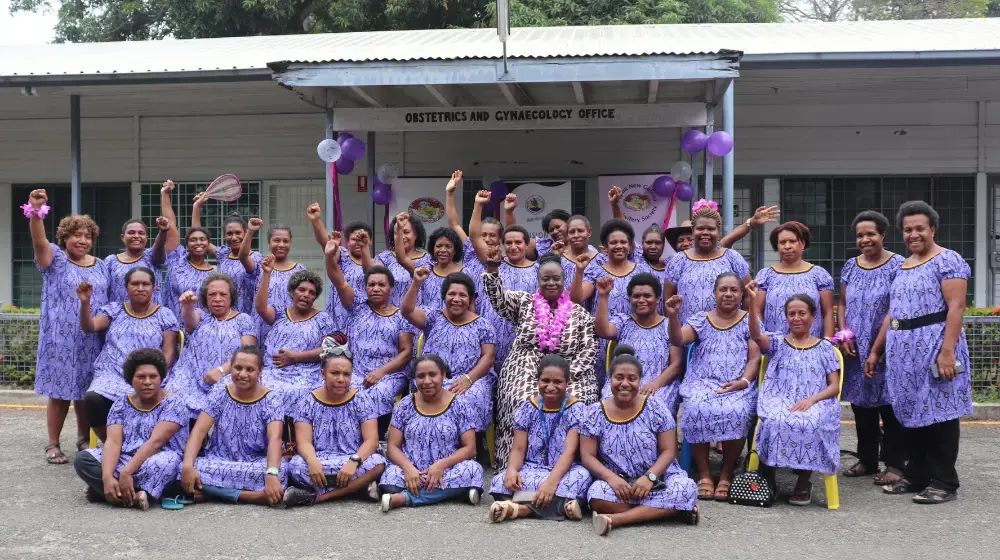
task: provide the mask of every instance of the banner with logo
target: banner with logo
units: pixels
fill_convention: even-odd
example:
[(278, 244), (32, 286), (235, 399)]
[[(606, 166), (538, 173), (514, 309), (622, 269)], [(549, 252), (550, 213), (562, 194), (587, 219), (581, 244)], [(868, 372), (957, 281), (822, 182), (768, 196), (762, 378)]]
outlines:
[(532, 237), (548, 235), (542, 230), (542, 220), (545, 215), (555, 209), (563, 209), (572, 214), (572, 182), (568, 180), (549, 180), (547, 181), (529, 181), (519, 182), (505, 181), (509, 191), (517, 195), (517, 207), (514, 214), (518, 224), (526, 228)]
[[(445, 187), (450, 178), (446, 177), (438, 178), (407, 178), (399, 177), (392, 185), (393, 196), (388, 206), (390, 220), (398, 213), (406, 211), (412, 216), (422, 222), (428, 234), (435, 229), (448, 226), (444, 203)], [(461, 184), (454, 193), (456, 208), (461, 212), (463, 201), (463, 191)]]
[[(621, 207), (625, 217), (633, 226), (636, 236), (636, 244), (640, 242), (641, 235), (648, 227), (655, 224), (662, 227), (671, 202), (670, 198), (658, 197), (652, 189), (652, 182), (662, 174), (652, 175), (599, 176), (600, 204), (601, 223), (613, 217), (611, 207), (606, 194), (614, 185), (622, 189)], [(669, 227), (676, 227), (676, 210), (669, 217)], [(668, 245), (665, 249), (665, 255), (672, 254), (672, 250)]]

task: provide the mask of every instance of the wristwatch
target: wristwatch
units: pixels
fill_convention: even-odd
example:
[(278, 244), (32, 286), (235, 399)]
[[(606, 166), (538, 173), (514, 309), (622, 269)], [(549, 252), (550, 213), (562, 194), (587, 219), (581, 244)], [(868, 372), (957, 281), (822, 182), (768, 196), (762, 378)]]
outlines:
[(349, 459), (349, 460), (354, 462), (358, 464), (359, 465), (362, 463), (362, 459), (359, 454), (354, 453), (356, 454), (351, 455)]
[(278, 468), (275, 467), (271, 467), (266, 470), (266, 475), (280, 476), (280, 472)]
[(658, 478), (656, 474), (647, 471), (644, 475), (648, 479), (655, 484), (657, 482)]
[(752, 219), (747, 219), (747, 221), (743, 224), (749, 229), (753, 229), (753, 226)]

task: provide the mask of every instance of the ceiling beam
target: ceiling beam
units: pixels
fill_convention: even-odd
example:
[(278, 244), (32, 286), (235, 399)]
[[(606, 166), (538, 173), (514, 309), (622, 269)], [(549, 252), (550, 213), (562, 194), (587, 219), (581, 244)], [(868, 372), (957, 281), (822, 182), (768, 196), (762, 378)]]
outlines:
[(371, 108), (384, 108), (384, 104), (376, 99), (373, 95), (361, 87), (351, 85), (350, 90), (356, 95), (366, 102)]
[(657, 100), (659, 87), (659, 80), (650, 80), (648, 84), (647, 104), (655, 104)]
[(504, 96), (510, 104), (514, 106), (533, 105), (533, 101), (530, 97), (519, 84), (512, 82), (498, 82), (498, 86)]
[(577, 104), (584, 105), (587, 103), (585, 94), (582, 83), (578, 81), (573, 81), (572, 84), (574, 94)]
[(444, 107), (455, 107), (457, 103), (457, 95), (454, 86), (434, 85), (425, 85), (426, 90)]

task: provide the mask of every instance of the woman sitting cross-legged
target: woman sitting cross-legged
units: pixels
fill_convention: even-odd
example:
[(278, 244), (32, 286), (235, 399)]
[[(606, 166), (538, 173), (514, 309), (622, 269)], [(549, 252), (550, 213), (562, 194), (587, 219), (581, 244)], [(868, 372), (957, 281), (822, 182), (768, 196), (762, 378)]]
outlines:
[(339, 345), (333, 338), (325, 338), (321, 355), (324, 385), (299, 399), (294, 411), (297, 453), (290, 461), (289, 468), (292, 485), (285, 492), (283, 502), (285, 506), (305, 506), (355, 495), (367, 491), (371, 499), (378, 499), (377, 482), (385, 468), (386, 459), (376, 452), (378, 446), (377, 409), (370, 397), (351, 387), (353, 363), (353, 356), (346, 346)]
[[(764, 354), (770, 357), (758, 400), (758, 415), (760, 422), (757, 438), (757, 449), (761, 462), (769, 467), (781, 467), (799, 470), (798, 480), (788, 504), (804, 506), (811, 503), (812, 487), (810, 480), (813, 471), (835, 475), (839, 468), (840, 452), (839, 445), (841, 408), (838, 401), (840, 366), (835, 347), (829, 341), (815, 337), (810, 331), (817, 313), (817, 305), (809, 295), (798, 294), (790, 297), (784, 305), (788, 333), (761, 332), (760, 320), (754, 312), (749, 315), (749, 334)], [(745, 288), (751, 298), (764, 297), (753, 281)]]
[(660, 520), (680, 514), (687, 524), (698, 524), (699, 515), (696, 503), (697, 487), (676, 461), (677, 434), (674, 420), (661, 400), (640, 395), (641, 366), (630, 346), (622, 345), (615, 349), (609, 380), (612, 396), (592, 405), (588, 419), (581, 429), (581, 460), (596, 479), (588, 493), (595, 531), (602, 536), (608, 535), (613, 527)]
[(161, 386), (167, 371), (167, 361), (158, 349), (144, 348), (131, 351), (124, 364), (124, 378), (135, 391), (120, 398), (113, 404), (107, 418), (107, 437), (103, 448), (85, 450), (77, 454), (74, 464), (77, 474), (87, 483), (86, 498), (92, 502), (106, 501), (110, 504), (147, 510), (151, 499), (159, 499), (165, 488), (175, 480), (180, 467), (183, 449), (187, 438), (190, 415), (183, 398), (168, 394)]
[[(207, 406), (198, 418), (185, 447), (181, 478), (184, 490), (198, 501), (204, 494), (224, 501), (274, 505), (281, 501), (287, 478), (287, 462), (282, 459), (282, 430), (285, 413), (281, 395), (263, 386), (259, 381), (265, 358), (257, 346), (244, 346), (235, 352), (231, 360), (231, 384), (218, 383), (209, 395)], [(203, 456), (198, 456), (209, 431), (215, 427)]]
[(586, 419), (587, 405), (566, 392), (571, 370), (569, 362), (559, 355), (549, 354), (541, 359), (537, 368), (538, 396), (523, 403), (516, 413), (514, 420), (514, 440), (506, 470), (500, 472), (493, 478), (490, 491), (496, 500), (490, 507), (490, 520), (496, 522), (523, 517), (535, 517), (554, 520), (583, 519), (579, 500), (585, 498), (592, 479), (588, 470), (577, 462), (580, 424)]
[(388, 459), (392, 462), (385, 469), (378, 489), (382, 492), (381, 509), (384, 513), (399, 507), (415, 507), (434, 504), (448, 499), (463, 498), (473, 505), (478, 505), (482, 493), (483, 467), (474, 460), (476, 454), (474, 424), (475, 420), (470, 407), (443, 388), (443, 380), (447, 377), (448, 367), (438, 355), (426, 354), (415, 360), (414, 370), (418, 392), (400, 401), (393, 412), (388, 442)]

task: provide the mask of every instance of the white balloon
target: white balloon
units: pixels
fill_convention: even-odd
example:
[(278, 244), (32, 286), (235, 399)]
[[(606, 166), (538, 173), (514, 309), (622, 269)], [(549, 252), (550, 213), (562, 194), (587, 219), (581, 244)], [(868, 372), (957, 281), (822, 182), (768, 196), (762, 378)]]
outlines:
[(687, 163), (682, 161), (678, 161), (671, 167), (670, 174), (673, 179), (678, 182), (685, 182), (690, 181), (693, 173), (691, 166)]
[(342, 150), (339, 144), (334, 139), (325, 139), (317, 145), (317, 153), (320, 159), (328, 163), (336, 162), (342, 155)]
[(392, 184), (398, 177), (398, 171), (395, 165), (388, 163), (380, 166), (377, 172), (377, 176), (380, 181), (385, 184)]

